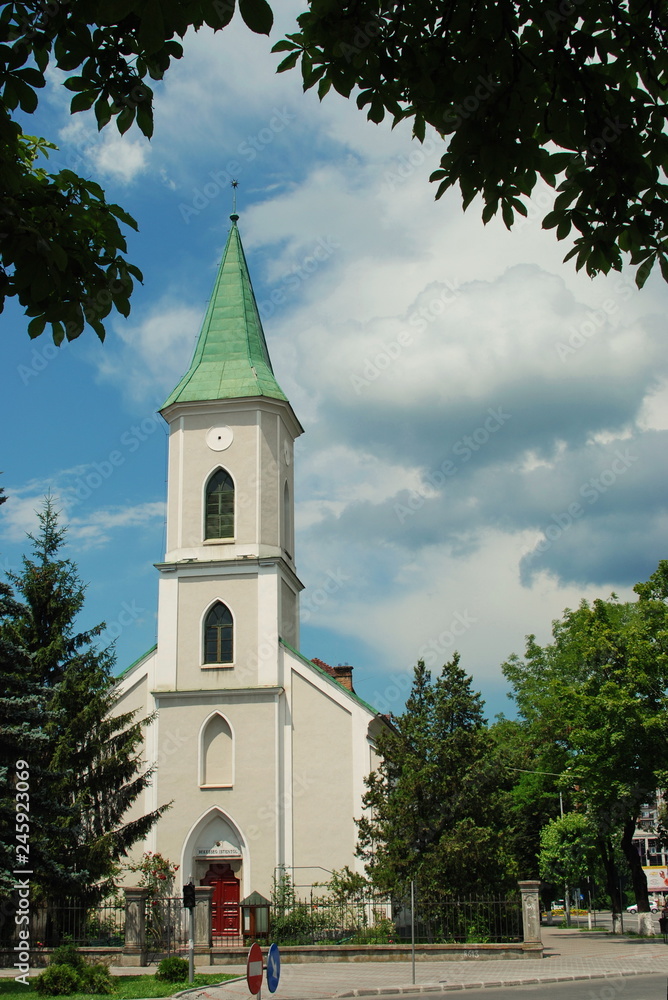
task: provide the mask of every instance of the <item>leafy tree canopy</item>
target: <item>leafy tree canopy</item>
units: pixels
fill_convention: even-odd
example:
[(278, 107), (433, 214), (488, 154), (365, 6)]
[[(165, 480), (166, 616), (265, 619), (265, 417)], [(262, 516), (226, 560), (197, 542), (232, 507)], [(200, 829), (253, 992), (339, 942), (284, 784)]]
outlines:
[(562, 785), (573, 790), (574, 805), (580, 805), (596, 828), (612, 894), (612, 841), (618, 842), (626, 858), (640, 910), (648, 908), (646, 880), (632, 840), (640, 807), (654, 798), (657, 789), (665, 788), (668, 774), (668, 740), (665, 723), (668, 704), (668, 562), (663, 561), (647, 583), (637, 585), (638, 603), (620, 603), (613, 595), (608, 601), (582, 602), (576, 610), (567, 609), (561, 619), (553, 623), (553, 642), (542, 647), (529, 635), (524, 660), (514, 655), (503, 667), (505, 675), (512, 685), (520, 719), (536, 745), (557, 747), (565, 758)]
[(571, 812), (552, 821), (544, 827), (541, 834), (540, 877), (552, 883), (574, 887), (583, 886), (591, 875), (595, 867), (599, 855), (596, 830), (586, 816), (580, 813)]
[[(566, 257), (592, 275), (621, 269), (624, 258), (637, 267), (636, 282), (642, 286), (656, 260), (668, 280), (668, 213), (666, 175), (668, 140), (665, 127), (668, 57), (668, 7), (662, 0), (618, 4), (617, 0), (567, 0), (549, 7), (537, 0), (522, 3), (371, 0), (311, 0), (295, 31), (273, 47), (284, 56), (279, 71), (300, 65), (305, 89), (316, 86), (321, 99), (332, 89), (356, 100), (372, 122), (410, 120), (419, 141), (430, 126), (445, 142), (440, 167), (433, 173), (438, 198), (450, 187), (459, 186), (465, 208), (480, 194), (485, 223), (500, 210), (507, 227), (526, 213), (532, 193), (540, 182), (554, 190), (554, 204), (542, 221), (561, 241), (574, 234), (576, 244)], [(126, 259), (127, 246), (120, 224), (136, 228), (136, 222), (119, 206), (107, 202), (101, 187), (67, 169), (51, 175), (36, 160), (52, 146), (46, 140), (24, 134), (15, 115), (33, 113), (50, 64), (66, 72), (72, 113), (93, 109), (100, 129), (113, 120), (122, 134), (135, 123), (148, 138), (153, 130), (151, 80), (159, 80), (184, 51), (180, 40), (191, 27), (225, 28), (235, 12), (235, 0), (69, 0), (27, 0), (5, 4), (0, 15), (0, 303), (15, 295), (30, 318), (29, 335), (36, 338), (50, 323), (56, 344), (79, 336), (87, 323), (104, 339), (104, 321), (113, 308), (127, 316), (131, 291), (142, 272)], [(239, 12), (251, 31), (269, 33), (273, 18), (267, 0), (239, 0)]]

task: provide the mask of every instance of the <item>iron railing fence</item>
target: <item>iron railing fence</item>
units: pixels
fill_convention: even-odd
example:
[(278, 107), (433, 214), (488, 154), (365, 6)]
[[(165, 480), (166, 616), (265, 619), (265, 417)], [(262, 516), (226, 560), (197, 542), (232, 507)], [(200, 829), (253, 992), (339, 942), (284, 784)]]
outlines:
[(150, 961), (154, 958), (173, 955), (187, 950), (189, 934), (189, 912), (183, 906), (182, 896), (176, 897), (163, 897), (155, 899), (148, 898), (145, 903), (145, 943)]
[(85, 905), (78, 899), (65, 899), (58, 902), (33, 903), (29, 913), (30, 940), (34, 947), (55, 947), (64, 943), (71, 943), (81, 947), (101, 947), (120, 946), (124, 945), (125, 927), (125, 904), (123, 899), (111, 899), (95, 905)]
[[(295, 902), (288, 907), (271, 907), (270, 938), (280, 944), (408, 944), (412, 940), (411, 900), (390, 900), (381, 897), (363, 898), (343, 903), (319, 897)], [(523, 941), (522, 911), (519, 897), (503, 897), (483, 899), (463, 898), (441, 895), (415, 899), (415, 943), (420, 944), (463, 943), (508, 943)]]
[[(415, 919), (414, 924), (415, 942), (422, 944), (463, 943), (508, 943), (521, 942), (523, 938), (522, 905), (519, 895), (481, 898), (422, 893), (414, 896)], [(410, 942), (412, 933), (411, 920), (411, 903), (409, 899), (393, 900), (393, 918), (397, 933), (397, 939), (403, 943)]]

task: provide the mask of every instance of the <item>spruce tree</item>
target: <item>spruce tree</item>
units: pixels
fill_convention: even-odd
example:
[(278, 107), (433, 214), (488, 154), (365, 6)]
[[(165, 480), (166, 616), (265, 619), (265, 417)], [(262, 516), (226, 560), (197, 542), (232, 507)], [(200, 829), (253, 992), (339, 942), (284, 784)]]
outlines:
[(133, 713), (115, 714), (116, 702), (113, 649), (99, 649), (95, 641), (104, 629), (103, 623), (85, 631), (77, 631), (77, 618), (84, 606), (85, 590), (73, 561), (60, 557), (65, 537), (52, 498), (47, 498), (39, 517), (40, 531), (29, 537), (33, 547), (32, 558), (24, 557), (22, 571), (9, 577), (23, 601), (0, 626), (0, 641), (25, 651), (29, 661), (30, 689), (43, 692), (42, 734), (44, 742), (40, 757), (47, 774), (52, 797), (50, 815), (32, 817), (37, 828), (44, 820), (45, 835), (40, 837), (41, 862), (33, 878), (47, 899), (73, 896), (92, 903), (112, 890), (119, 861), (150, 829), (168, 806), (161, 807), (139, 818), (124, 822), (125, 815), (151, 781), (152, 769), (144, 770), (141, 755), (143, 721)]
[(502, 832), (496, 823), (499, 775), (495, 747), (483, 716), (480, 696), (471, 689), (471, 679), (460, 667), (457, 653), (434, 681), (422, 661), (416, 665), (412, 689), (403, 714), (391, 717), (391, 725), (378, 739), (377, 750), (381, 759), (377, 770), (366, 779), (367, 789), (363, 800), (368, 812), (358, 823), (359, 838), (358, 854), (365, 859), (368, 874), (378, 889), (405, 898), (411, 880), (418, 882), (421, 898), (435, 901), (444, 893), (472, 894), (504, 889), (514, 882), (513, 862), (506, 856)]

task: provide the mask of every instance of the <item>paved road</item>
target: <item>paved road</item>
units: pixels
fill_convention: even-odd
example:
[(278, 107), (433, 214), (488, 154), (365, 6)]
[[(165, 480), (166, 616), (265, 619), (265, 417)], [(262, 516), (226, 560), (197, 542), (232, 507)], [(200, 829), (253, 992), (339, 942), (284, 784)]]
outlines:
[[(550, 984), (529, 984), (511, 987), (500, 987), (494, 990), (493, 1000), (665, 1000), (667, 980), (664, 975), (643, 976), (639, 974), (625, 977), (593, 981), (575, 981)], [(489, 1000), (490, 996), (488, 989), (466, 989), (466, 1000)], [(452, 1000), (452, 992), (431, 993), (428, 1000)]]

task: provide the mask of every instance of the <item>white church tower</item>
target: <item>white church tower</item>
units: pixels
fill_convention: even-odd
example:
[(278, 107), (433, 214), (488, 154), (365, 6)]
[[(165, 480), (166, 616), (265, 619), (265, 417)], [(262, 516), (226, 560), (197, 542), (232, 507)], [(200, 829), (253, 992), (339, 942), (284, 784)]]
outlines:
[(365, 777), (375, 767), (374, 738), (384, 720), (353, 692), (350, 668), (334, 668), (299, 654), (299, 594), (303, 587), (295, 572), (293, 446), (302, 428), (274, 376), (235, 216), (192, 362), (160, 411), (169, 426), (166, 554), (160, 564), (157, 645), (125, 671), (119, 681), (119, 711), (135, 710), (153, 719), (146, 731), (145, 760), (156, 767), (153, 783), (136, 810), (140, 813), (172, 801), (142, 849), (161, 852), (198, 884), (214, 885), (214, 940), (239, 935), (239, 901), (255, 890), (269, 897), (276, 871), (287, 870), (297, 884), (307, 885), (346, 865), (357, 870), (355, 818), (360, 816)]
[(160, 411), (169, 425), (169, 450), (166, 555), (160, 569), (157, 687), (176, 690), (197, 683), (209, 688), (279, 685), (277, 651), (279, 637), (298, 647), (298, 595), (303, 588), (294, 570), (293, 443), (303, 430), (274, 376), (237, 226), (237, 215), (232, 216), (232, 226), (191, 366)]

